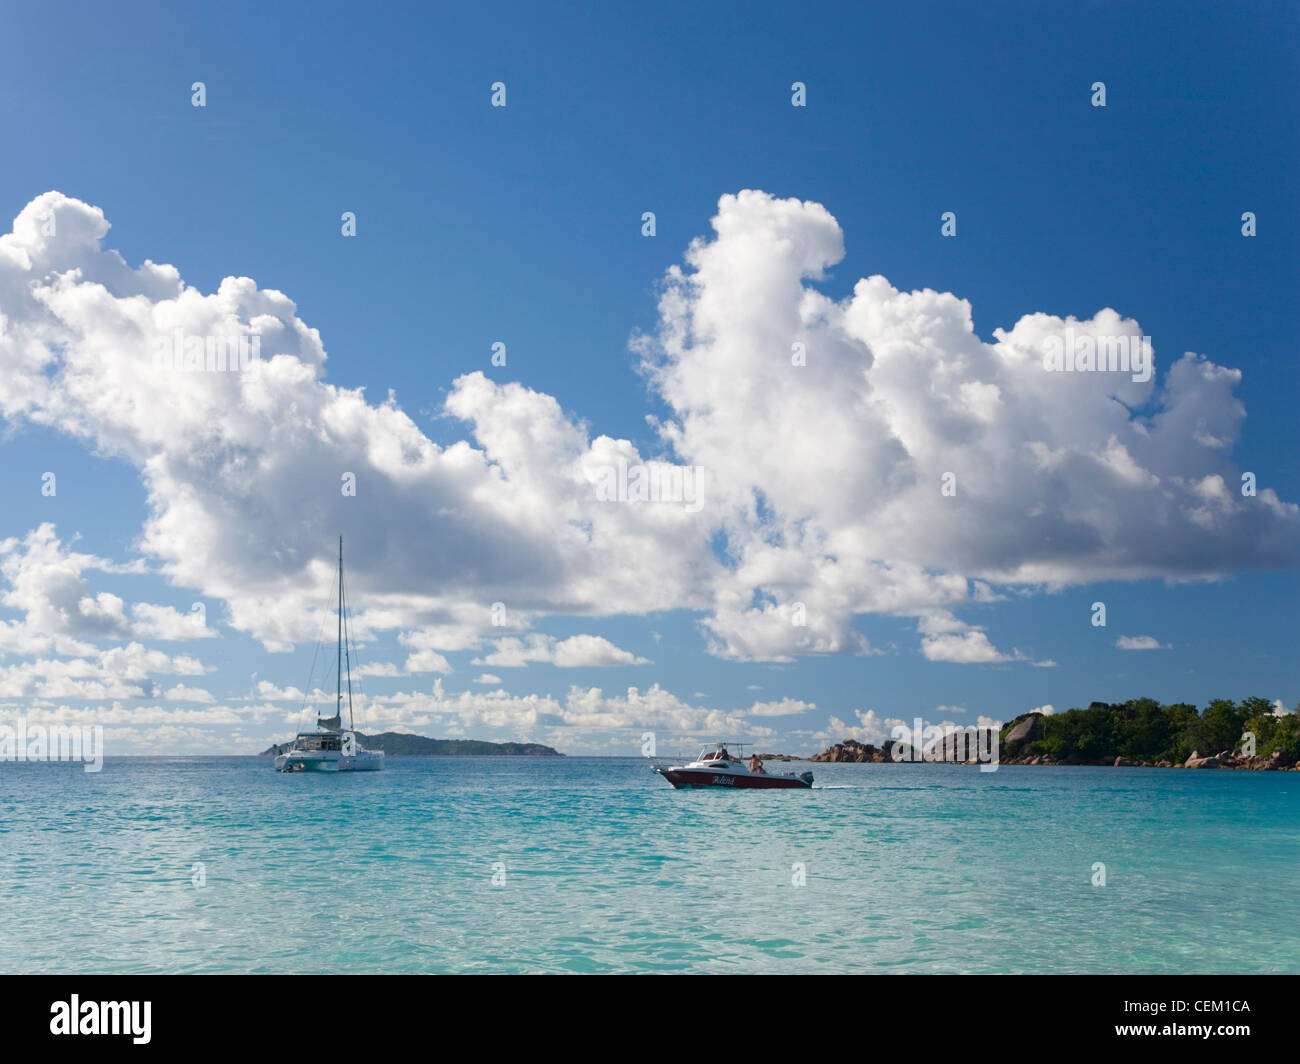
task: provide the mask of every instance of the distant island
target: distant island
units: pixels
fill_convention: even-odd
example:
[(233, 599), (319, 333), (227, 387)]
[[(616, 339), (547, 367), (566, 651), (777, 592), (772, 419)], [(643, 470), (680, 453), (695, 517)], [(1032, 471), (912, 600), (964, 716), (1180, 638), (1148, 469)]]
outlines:
[[(495, 742), (467, 739), (435, 739), (415, 734), (388, 732), (372, 735), (355, 732), (358, 742), (367, 749), (379, 751), (391, 756), (534, 756), (561, 757), (565, 756), (554, 749), (537, 743)], [(288, 751), (292, 743), (273, 745), (260, 756), (275, 756)]]
[[(1187, 703), (1164, 705), (1151, 698), (1132, 699), (1122, 703), (1092, 702), (1086, 709), (1076, 708), (1055, 715), (1035, 711), (1018, 716), (998, 729), (1000, 764), (1056, 765), (1092, 765), (1177, 768), (1268, 770), (1300, 770), (1300, 711), (1275, 715), (1273, 702), (1255, 697), (1236, 702), (1224, 699), (1214, 700), (1202, 711)], [(847, 739), (807, 759), (815, 762), (892, 763), (894, 740), (886, 740), (880, 747)], [(764, 755), (772, 759), (791, 760), (787, 755)]]

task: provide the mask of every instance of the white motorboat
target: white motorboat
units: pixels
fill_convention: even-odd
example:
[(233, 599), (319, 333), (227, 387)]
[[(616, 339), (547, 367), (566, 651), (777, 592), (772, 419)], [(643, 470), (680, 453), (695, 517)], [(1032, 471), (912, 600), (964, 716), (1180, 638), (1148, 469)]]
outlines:
[[(812, 788), (813, 773), (768, 773), (755, 755), (747, 763), (743, 756), (744, 744), (720, 742), (706, 746), (695, 761), (680, 766), (666, 767), (654, 766), (653, 770), (663, 776), (676, 788), (713, 787), (735, 789), (773, 789)], [(734, 745), (736, 752), (734, 757), (730, 750)]]

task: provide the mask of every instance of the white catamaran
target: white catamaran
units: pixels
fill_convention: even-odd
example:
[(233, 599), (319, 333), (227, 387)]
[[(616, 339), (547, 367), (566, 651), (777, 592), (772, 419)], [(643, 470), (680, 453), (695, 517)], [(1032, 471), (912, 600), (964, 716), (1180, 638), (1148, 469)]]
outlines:
[[(345, 621), (345, 597), (343, 579), (342, 537), (340, 536), (338, 574), (338, 656), (336, 672), (336, 714), (328, 718), (317, 717), (317, 731), (299, 733), (288, 751), (275, 757), (274, 764), (277, 771), (286, 772), (315, 771), (319, 772), (378, 771), (384, 767), (384, 752), (367, 750), (361, 747), (354, 731), (349, 641)], [(349, 726), (346, 730), (341, 727), (341, 714), (343, 695), (343, 677), (346, 668), (349, 717)]]

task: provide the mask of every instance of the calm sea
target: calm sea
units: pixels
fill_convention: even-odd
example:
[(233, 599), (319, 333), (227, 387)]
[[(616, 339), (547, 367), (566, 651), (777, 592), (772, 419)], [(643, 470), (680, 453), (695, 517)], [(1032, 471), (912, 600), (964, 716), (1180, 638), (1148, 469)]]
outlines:
[(995, 773), (944, 765), (816, 765), (813, 791), (676, 792), (638, 759), (391, 758), (382, 774), (280, 775), (265, 758), (109, 759), (97, 775), (73, 765), (0, 764), (0, 971), (17, 972), (1300, 972), (1300, 774), (1005, 766)]

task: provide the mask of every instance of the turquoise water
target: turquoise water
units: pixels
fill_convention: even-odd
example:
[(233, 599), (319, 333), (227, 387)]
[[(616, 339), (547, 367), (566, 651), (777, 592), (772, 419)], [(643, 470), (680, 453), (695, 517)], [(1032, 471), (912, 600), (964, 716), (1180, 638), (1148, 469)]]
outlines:
[[(97, 775), (71, 765), (0, 764), (0, 972), (210, 972), (1300, 972), (1300, 774), (1007, 766), (992, 774), (949, 765), (816, 765), (813, 791), (677, 791), (633, 759), (391, 758), (384, 773), (282, 776), (264, 758), (110, 759)], [(1107, 885), (1094, 887), (1092, 865), (1106, 864)], [(805, 865), (806, 885), (793, 885), (796, 862)], [(496, 864), (504, 864), (504, 884), (493, 885)]]

